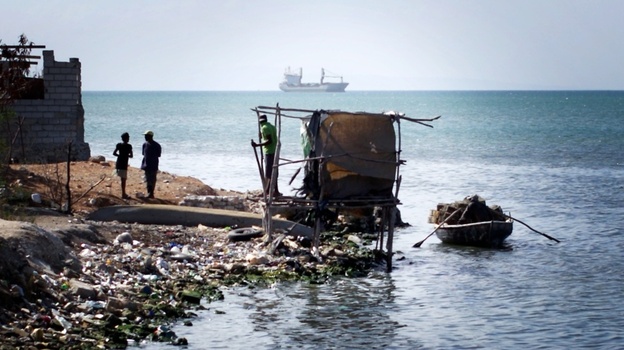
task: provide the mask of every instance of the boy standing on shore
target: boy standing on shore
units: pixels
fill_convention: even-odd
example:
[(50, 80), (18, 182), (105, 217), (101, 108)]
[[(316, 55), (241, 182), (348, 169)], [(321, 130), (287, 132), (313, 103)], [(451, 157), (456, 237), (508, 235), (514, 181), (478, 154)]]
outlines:
[(154, 194), (159, 166), (159, 158), (161, 155), (162, 149), (160, 144), (153, 139), (154, 135), (152, 131), (149, 130), (144, 133), (145, 141), (142, 147), (143, 160), (142, 161), (141, 169), (144, 170), (147, 190), (147, 198), (154, 198)]
[(114, 156), (117, 156), (116, 167), (115, 169), (116, 175), (120, 177), (121, 181), (122, 199), (131, 199), (126, 193), (126, 189), (127, 171), (129, 159), (133, 157), (132, 145), (129, 142), (129, 134), (125, 131), (121, 136), (122, 142), (117, 144), (115, 149), (113, 153)]

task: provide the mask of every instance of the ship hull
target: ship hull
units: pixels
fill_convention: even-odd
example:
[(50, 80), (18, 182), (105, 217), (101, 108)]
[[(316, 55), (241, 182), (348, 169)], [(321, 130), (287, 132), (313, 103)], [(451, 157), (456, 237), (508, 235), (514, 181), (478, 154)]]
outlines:
[(299, 84), (295, 85), (283, 83), (279, 85), (280, 90), (287, 92), (344, 92), (349, 83), (334, 83), (312, 84)]

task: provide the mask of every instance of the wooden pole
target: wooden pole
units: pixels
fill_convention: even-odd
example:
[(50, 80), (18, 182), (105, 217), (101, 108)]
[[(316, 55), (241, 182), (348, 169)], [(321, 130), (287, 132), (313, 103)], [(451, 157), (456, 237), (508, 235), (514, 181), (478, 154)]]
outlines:
[(387, 247), (387, 267), (386, 272), (390, 273), (392, 270), (393, 245), (393, 237), (395, 221), (396, 213), (396, 206), (391, 206), (388, 210), (389, 219), (388, 222), (388, 235), (386, 247)]
[(384, 236), (387, 218), (387, 212), (386, 207), (382, 207), (382, 215), (380, 223), (379, 234), (379, 240), (378, 238), (379, 244), (379, 251), (383, 251), (384, 244), (383, 239), (384, 241)]
[(67, 175), (66, 173), (67, 178), (65, 188), (66, 188), (67, 198), (67, 207), (65, 212), (67, 213), (71, 213), (72, 209), (71, 191), (70, 187), (71, 173), (70, 168), (71, 160), (71, 156), (72, 142), (71, 140), (68, 144), (67, 159)]
[[(259, 160), (257, 153), (255, 153), (257, 161), (261, 179), (263, 195), (263, 199), (266, 201), (267, 194), (266, 191), (266, 181), (267, 181), (264, 177), (264, 154), (261, 146), (260, 148), (260, 155)], [(256, 115), (258, 138), (258, 143), (262, 143), (261, 128), (260, 124), (258, 121), (260, 115), (260, 111), (256, 110)], [(255, 146), (254, 148), (254, 152), (256, 152)]]

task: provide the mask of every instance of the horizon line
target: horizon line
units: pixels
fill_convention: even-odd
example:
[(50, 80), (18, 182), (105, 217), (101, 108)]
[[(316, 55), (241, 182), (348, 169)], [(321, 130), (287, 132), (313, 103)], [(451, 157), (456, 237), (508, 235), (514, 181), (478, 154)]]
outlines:
[(318, 94), (322, 95), (329, 94), (347, 94), (350, 92), (623, 92), (624, 89), (593, 89), (587, 88), (589, 89), (425, 89), (403, 90), (352, 90), (341, 92), (298, 92), (290, 93), (279, 90), (140, 90), (136, 89), (128, 90), (100, 90), (96, 89), (90, 90), (82, 90), (82, 92), (271, 92), (269, 93), (276, 92), (295, 95), (306, 94)]

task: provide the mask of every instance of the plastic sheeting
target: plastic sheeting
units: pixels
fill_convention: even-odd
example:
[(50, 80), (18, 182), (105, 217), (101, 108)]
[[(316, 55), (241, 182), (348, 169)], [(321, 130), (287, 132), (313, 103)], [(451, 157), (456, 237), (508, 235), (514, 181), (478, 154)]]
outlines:
[[(396, 136), (392, 116), (377, 114), (337, 112), (321, 113), (315, 113), (310, 121), (306, 123), (308, 131), (308, 139), (310, 143), (309, 158), (318, 157), (322, 160), (307, 168), (307, 179), (319, 183), (323, 191), (323, 199), (338, 199), (379, 197), (388, 198), (392, 196), (392, 190), (396, 176), (397, 166)], [(317, 197), (320, 191), (316, 190), (313, 197)]]

